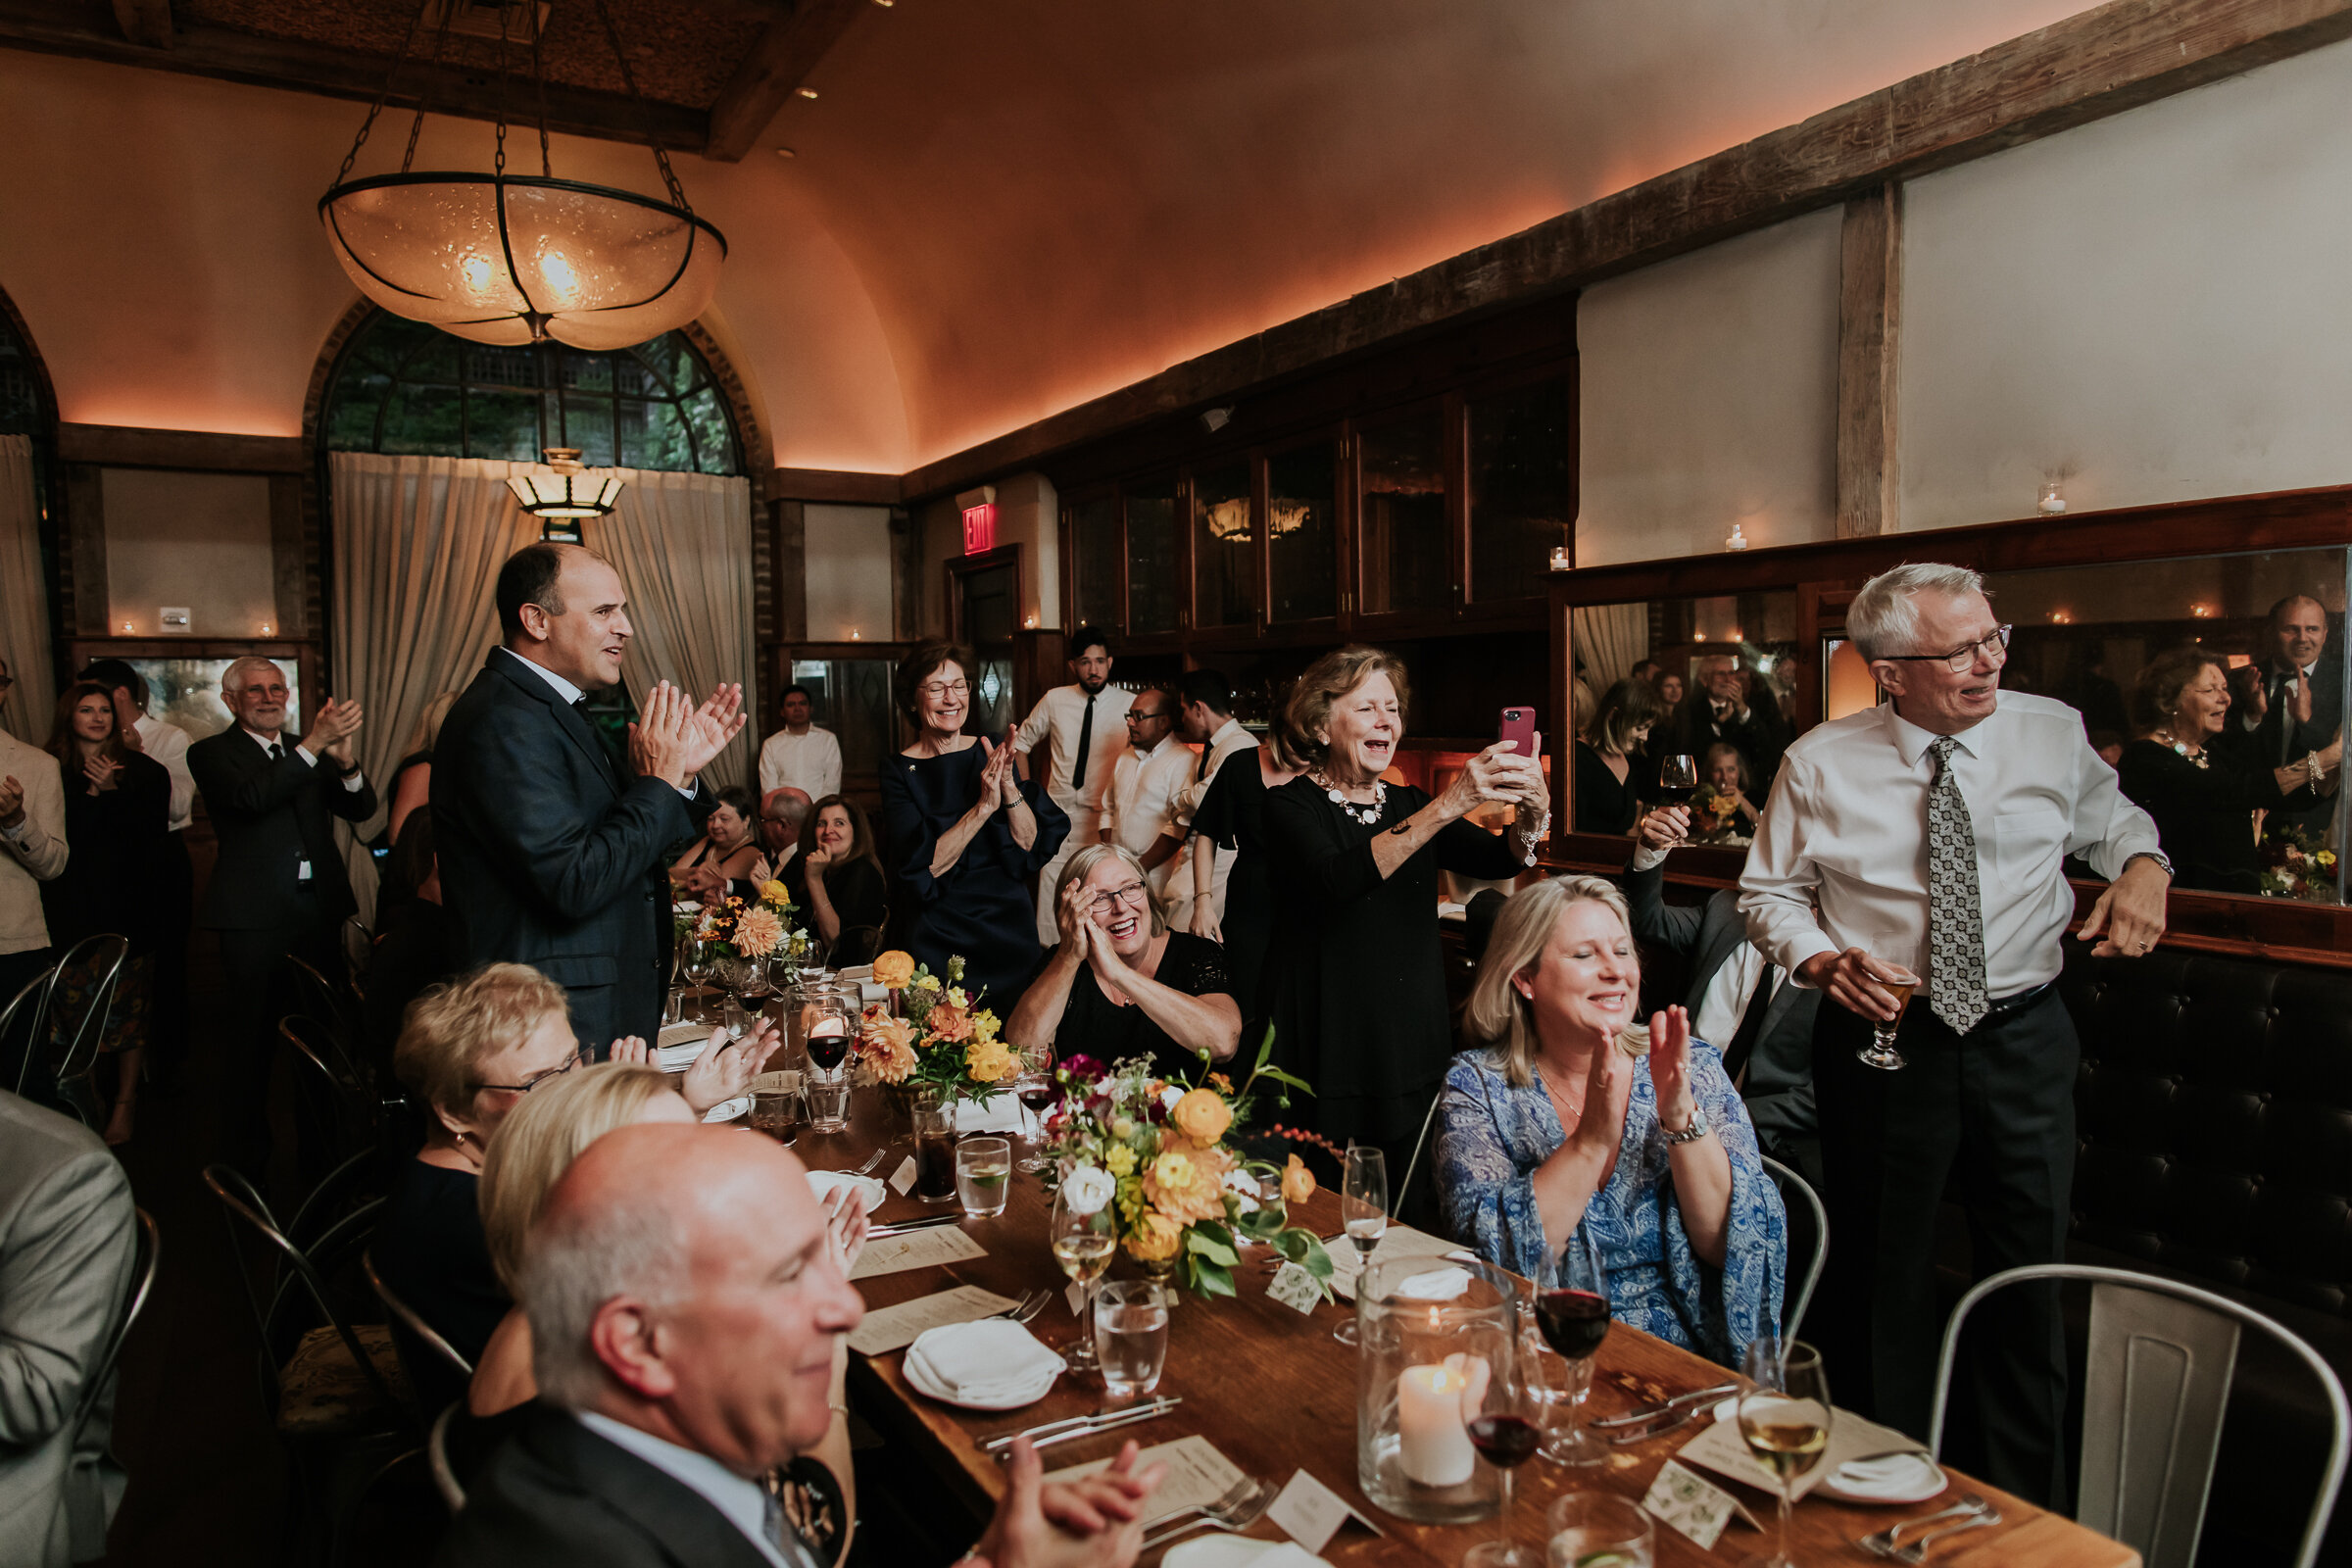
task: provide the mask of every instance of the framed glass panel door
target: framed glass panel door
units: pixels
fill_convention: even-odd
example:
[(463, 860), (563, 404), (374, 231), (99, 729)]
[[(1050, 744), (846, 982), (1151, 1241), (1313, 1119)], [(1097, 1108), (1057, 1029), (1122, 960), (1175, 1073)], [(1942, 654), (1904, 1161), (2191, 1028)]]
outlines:
[(1545, 591), (1550, 549), (1570, 541), (1574, 510), (1572, 401), (1565, 376), (1469, 402), (1470, 598), (1483, 603), (1539, 596)]
[(1115, 493), (1080, 502), (1070, 509), (1072, 542), (1075, 559), (1075, 608), (1070, 624), (1124, 628), (1128, 618), (1123, 601), (1119, 502)]
[(1337, 443), (1325, 439), (1268, 458), (1267, 521), (1271, 620), (1286, 622), (1335, 617), (1338, 612), (1337, 527)]
[(1128, 633), (1137, 636), (1177, 632), (1181, 586), (1177, 574), (1177, 486), (1173, 477), (1127, 485), (1124, 494), (1128, 578)]
[(1451, 577), (1442, 414), (1434, 408), (1408, 418), (1359, 431), (1359, 514), (1358, 551), (1361, 612), (1370, 615), (1419, 612), (1436, 613), (1448, 608)]
[(1251, 625), (1255, 614), (1255, 548), (1249, 462), (1239, 458), (1196, 471), (1193, 481), (1194, 497), (1195, 621), (1201, 627)]

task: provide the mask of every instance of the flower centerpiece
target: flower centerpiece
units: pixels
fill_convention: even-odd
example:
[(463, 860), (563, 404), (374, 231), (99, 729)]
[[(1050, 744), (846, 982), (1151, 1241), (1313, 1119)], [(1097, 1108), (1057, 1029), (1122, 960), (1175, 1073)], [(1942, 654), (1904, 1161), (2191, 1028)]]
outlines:
[(731, 990), (742, 991), (752, 964), (781, 966), (787, 984), (809, 948), (808, 931), (792, 922), (797, 910), (782, 880), (761, 883), (756, 902), (729, 895), (724, 901), (676, 916), (682, 935), (714, 946), (720, 980)]
[(1306, 1092), (1304, 1082), (1269, 1064), (1273, 1040), (1270, 1029), (1250, 1075), (1237, 1090), (1228, 1074), (1209, 1070), (1198, 1084), (1171, 1083), (1158, 1076), (1148, 1058), (1123, 1059), (1107, 1067), (1082, 1054), (1065, 1058), (1055, 1069), (1063, 1100), (1045, 1119), (1050, 1183), (1064, 1188), (1081, 1204), (1113, 1204), (1121, 1246), (1151, 1272), (1180, 1273), (1186, 1286), (1201, 1296), (1233, 1296), (1238, 1241), (1263, 1243), (1308, 1271), (1329, 1299), (1333, 1264), (1313, 1231), (1288, 1225), (1288, 1208), (1312, 1197), (1316, 1181), (1295, 1153), (1283, 1168), (1249, 1159), (1225, 1142), (1229, 1134), (1247, 1123), (1260, 1078)]
[(892, 951), (877, 956), (873, 972), (897, 1005), (876, 1004), (865, 1008), (857, 1050), (859, 1060), (885, 1085), (931, 1089), (946, 1102), (961, 1100), (980, 1102), (993, 1097), (1018, 1073), (1018, 1056), (999, 1037), (1000, 1019), (961, 985), (966, 960), (959, 956), (950, 957), (945, 978), (933, 974), (903, 952)]
[(2316, 834), (2297, 824), (2275, 829), (2261, 847), (2260, 892), (2266, 897), (2330, 902), (2334, 899), (2336, 857)]
[(1737, 792), (1719, 791), (1713, 784), (1701, 784), (1691, 795), (1690, 804), (1691, 815), (1690, 834), (1693, 839), (1723, 838), (1736, 832), (1739, 826)]

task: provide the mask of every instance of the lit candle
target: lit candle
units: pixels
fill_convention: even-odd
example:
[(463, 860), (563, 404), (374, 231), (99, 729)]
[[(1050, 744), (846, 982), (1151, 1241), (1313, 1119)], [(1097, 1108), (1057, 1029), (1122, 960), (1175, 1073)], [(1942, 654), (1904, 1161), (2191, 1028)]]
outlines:
[(1437, 1488), (1457, 1486), (1470, 1478), (1476, 1457), (1462, 1419), (1463, 1397), (1471, 1379), (1464, 1373), (1442, 1364), (1406, 1367), (1398, 1378), (1398, 1407), (1399, 1457), (1404, 1474), (1412, 1483)]

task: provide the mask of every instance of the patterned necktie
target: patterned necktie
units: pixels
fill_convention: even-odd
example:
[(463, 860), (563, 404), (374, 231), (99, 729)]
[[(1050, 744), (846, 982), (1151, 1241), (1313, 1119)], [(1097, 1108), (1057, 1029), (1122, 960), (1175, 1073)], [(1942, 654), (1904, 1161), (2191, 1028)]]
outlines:
[(1928, 795), (1930, 999), (1933, 1011), (1957, 1034), (1966, 1034), (1982, 1019), (1988, 1007), (1975, 836), (1971, 817), (1948, 761), (1956, 740), (1948, 735), (1934, 741), (1931, 751), (1936, 769)]

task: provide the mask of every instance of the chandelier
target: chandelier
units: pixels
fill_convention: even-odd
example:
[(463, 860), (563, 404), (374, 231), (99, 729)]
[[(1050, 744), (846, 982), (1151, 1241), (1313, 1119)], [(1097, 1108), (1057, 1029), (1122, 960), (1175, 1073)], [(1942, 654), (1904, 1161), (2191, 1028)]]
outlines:
[[(428, 12), (440, 6), (438, 62), (457, 7), (453, 0), (424, 0), (387, 78), (318, 210), (336, 259), (363, 294), (387, 311), (478, 343), (514, 346), (553, 339), (586, 351), (612, 351), (646, 341), (697, 318), (710, 303), (727, 248), (718, 229), (693, 213), (663, 148), (653, 149), (667, 200), (554, 176), (545, 122), (539, 6), (523, 4), (532, 81), (539, 91), (540, 175), (507, 172), (504, 104), (497, 118), (497, 149), (492, 172), (413, 172), (411, 166), (431, 88), (420, 94), (400, 170), (354, 179), (350, 174)], [(643, 102), (606, 4), (594, 3), (630, 96)], [(501, 83), (507, 78), (507, 8), (502, 6), (498, 46)]]
[(577, 448), (553, 447), (545, 449), (546, 466), (513, 474), (506, 481), (523, 511), (544, 520), (542, 539), (570, 543), (582, 542), (578, 521), (611, 513), (625, 482), (610, 473), (591, 473), (582, 466)]

